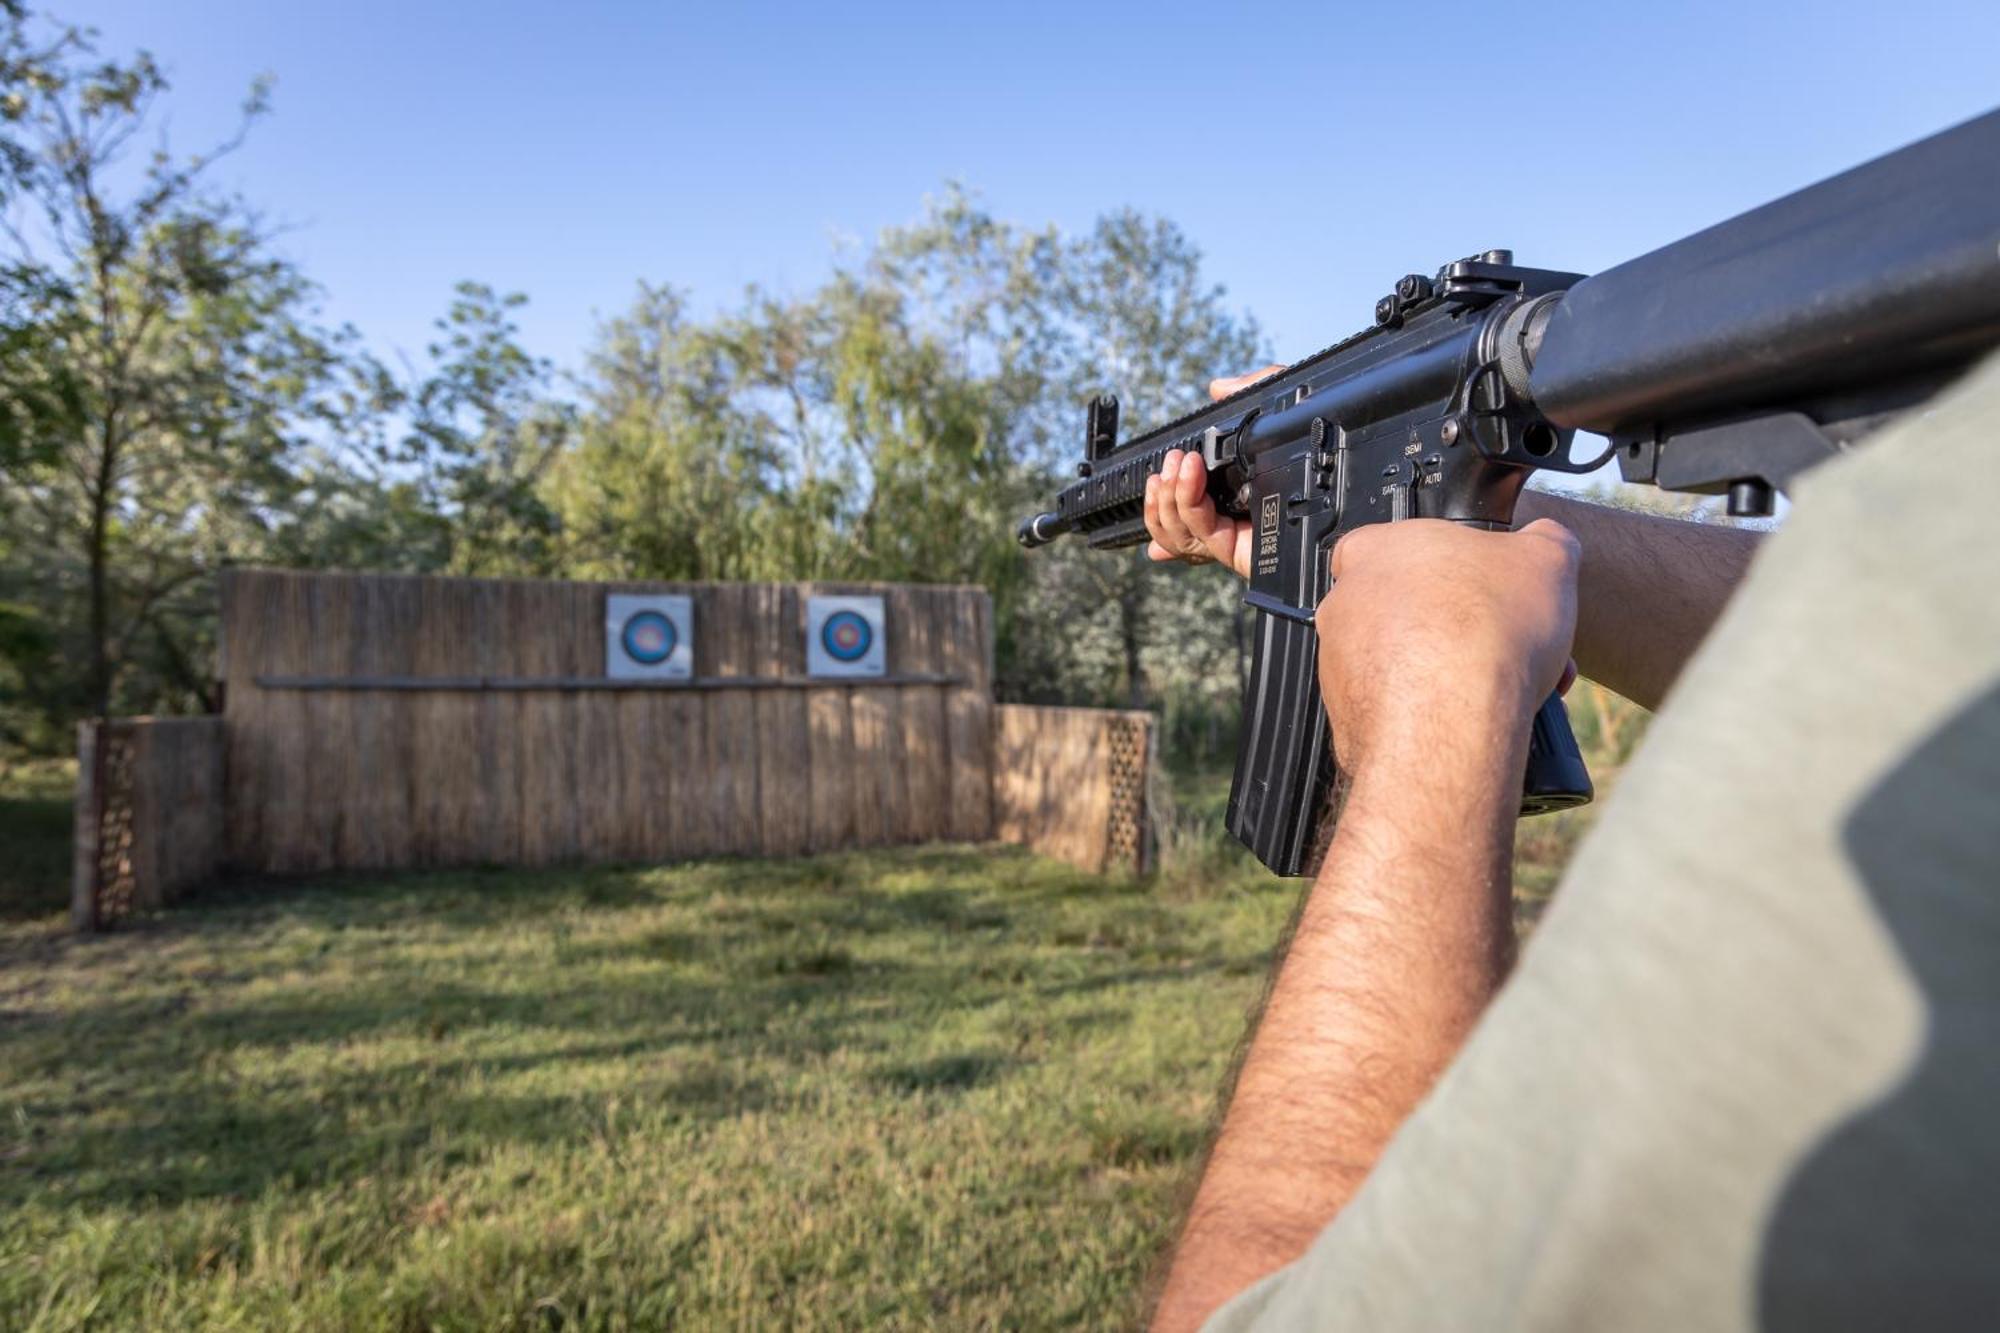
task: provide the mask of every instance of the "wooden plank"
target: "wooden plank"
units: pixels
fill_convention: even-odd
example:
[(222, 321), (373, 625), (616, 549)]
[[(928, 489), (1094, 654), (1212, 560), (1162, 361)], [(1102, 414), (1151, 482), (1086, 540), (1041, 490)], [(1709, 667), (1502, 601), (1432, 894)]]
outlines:
[[(950, 783), (946, 835), (958, 841), (984, 841), (992, 834), (991, 696), (982, 688), (963, 686), (943, 690)], [(953, 590), (944, 600), (949, 631), (944, 663), (949, 670), (967, 679), (976, 678), (983, 667), (984, 652), (979, 604), (984, 595), (968, 590)]]
[(223, 728), (219, 717), (134, 719), (120, 723), (133, 742), (131, 849), (134, 908), (151, 911), (167, 906), (188, 887), (211, 878), (220, 864), (223, 812), (222, 767)]
[[(407, 696), (378, 694), (374, 698), (375, 769), (367, 778), (372, 826), (367, 838), (372, 864), (391, 868), (419, 864), (416, 805), (420, 738), (414, 710), (418, 701)], [(410, 669), (418, 638), (422, 636), (422, 580), (399, 576), (370, 579), (367, 628), (356, 645), (371, 669)]]
[[(395, 736), (401, 719), (393, 715), (394, 702), (370, 695), (352, 695), (337, 709), (319, 708), (314, 715), (322, 730), (313, 738), (310, 775), (313, 804), (332, 817), (330, 868), (386, 868), (402, 864), (388, 855), (389, 825), (405, 826), (409, 817), (396, 798), (405, 785), (396, 760)], [(393, 607), (385, 605), (393, 581), (369, 576), (327, 576), (315, 579), (314, 600), (328, 638), (310, 658), (315, 665), (330, 671), (357, 673), (378, 670), (387, 658), (386, 642), (395, 632)], [(337, 582), (341, 586), (337, 603), (322, 590)], [(308, 700), (307, 707), (316, 709), (320, 701)]]
[[(579, 855), (589, 861), (637, 860), (639, 839), (638, 824), (627, 816), (626, 786), (637, 777), (627, 773), (637, 762), (622, 742), (620, 696), (611, 693), (587, 692), (564, 696), (565, 709), (574, 719), (578, 773)], [(601, 584), (571, 584), (568, 651), (573, 675), (601, 674), (604, 668), (605, 589)]]
[(655, 709), (652, 751), (662, 777), (659, 788), (666, 809), (665, 830), (666, 844), (659, 855), (661, 859), (678, 860), (709, 854), (716, 847), (714, 815), (715, 784), (702, 765), (707, 744), (705, 732), (709, 701), (708, 696), (663, 694), (644, 696)]
[(224, 669), (225, 748), (228, 782), (224, 823), (224, 865), (247, 868), (253, 865), (260, 831), (262, 796), (265, 785), (257, 747), (262, 741), (264, 692), (254, 685), (256, 667), (260, 667), (256, 608), (266, 582), (261, 571), (224, 570), (219, 583), (218, 659)]
[[(317, 851), (312, 818), (312, 804), (315, 794), (310, 778), (313, 720), (308, 699), (285, 698), (274, 701), (272, 720), (271, 770), (267, 776), (266, 822), (271, 834), (260, 869), (283, 873), (316, 869)], [(310, 671), (314, 602), (310, 577), (290, 573), (277, 575), (278, 586), (271, 605), (270, 654), (294, 670)]]
[[(713, 694), (668, 694), (660, 696), (667, 706), (657, 717), (654, 747), (666, 772), (664, 786), (670, 806), (667, 822), (669, 860), (707, 855), (719, 850), (724, 796), (708, 766), (709, 732)], [(716, 656), (710, 638), (716, 610), (709, 585), (685, 585), (669, 588), (689, 595), (695, 643), (694, 669), (697, 674), (712, 673)]]
[[(703, 734), (706, 769), (715, 795), (712, 852), (753, 854), (761, 844), (762, 824), (758, 798), (758, 749), (754, 694), (743, 690), (718, 690), (708, 696)], [(697, 670), (700, 674), (733, 675), (752, 674), (755, 648), (750, 589), (741, 585), (720, 585), (705, 589), (704, 610), (697, 638)], [(709, 664), (705, 670), (700, 659), (706, 655)]]
[[(759, 785), (759, 852), (770, 856), (796, 856), (809, 850), (811, 830), (810, 734), (805, 693), (793, 690), (764, 690), (755, 695)], [(804, 674), (803, 603), (798, 585), (756, 585), (751, 589), (753, 669), (761, 678)]]
[[(902, 841), (938, 842), (948, 836), (951, 777), (943, 691), (937, 687), (921, 686), (902, 689), (900, 702), (904, 761), (908, 774), (908, 817)], [(939, 631), (940, 593), (929, 588), (904, 587), (890, 592), (892, 649), (905, 669), (935, 672), (942, 666), (943, 637)]]
[(856, 839), (856, 787), (862, 771), (857, 758), (850, 712), (851, 692), (843, 687), (813, 689), (806, 694), (810, 801), (808, 844), (812, 851), (830, 851), (850, 846)]
[(854, 765), (853, 806), (854, 846), (878, 846), (903, 840), (907, 816), (907, 776), (902, 752), (900, 690), (856, 691), (849, 698)]
[(1110, 808), (1105, 720), (1121, 716), (1108, 710), (1078, 709), (1001, 705), (997, 710), (994, 798), (996, 836), (1094, 871), (1105, 869)]
[[(519, 792), (520, 860), (525, 865), (546, 865), (574, 861), (579, 854), (577, 750), (574, 719), (561, 694), (523, 694), (515, 701), (519, 741), (516, 766)], [(568, 656), (559, 628), (569, 620), (568, 598), (559, 587), (519, 581), (509, 584), (505, 618), (506, 630), (502, 651), (515, 658), (526, 674), (564, 674)]]
[[(482, 769), (482, 704), (476, 696), (453, 693), (427, 693), (402, 701), (381, 703), (400, 710), (407, 720), (412, 740), (408, 781), (411, 835), (410, 862), (417, 865), (448, 866), (475, 864), (485, 858), (487, 838), (487, 788)], [(441, 673), (464, 664), (480, 632), (481, 584), (466, 579), (430, 578), (416, 584), (407, 666), (419, 675)]]
[[(687, 857), (691, 845), (705, 846), (711, 823), (705, 803), (713, 796), (702, 777), (701, 700), (675, 692), (678, 682), (621, 682), (606, 680), (595, 682), (598, 687), (614, 691), (619, 703), (620, 730), (618, 739), (624, 770), (622, 791), (622, 835), (631, 860), (668, 861)], [(697, 590), (694, 585), (620, 582), (603, 585), (603, 593), (687, 594), (696, 623), (692, 628), (698, 652), (702, 638)], [(617, 690), (627, 685), (644, 685), (642, 690)]]
[(77, 725), (77, 778), (73, 803), (71, 924), (80, 933), (97, 929), (96, 901), (99, 867), (100, 803), (102, 796), (99, 759), (103, 742), (101, 722), (86, 719)]
[(253, 686), (254, 670), (266, 664), (265, 642), (270, 619), (266, 611), (274, 583), (264, 571), (232, 571), (232, 596), (225, 606), (230, 647), (225, 656), (232, 674), (225, 681), (225, 723), (230, 780), (226, 814), (227, 864), (236, 870), (253, 871), (263, 868), (268, 818), (273, 791), (270, 757), (266, 752), (272, 730), (271, 706), (277, 698)]
[[(344, 702), (309, 698), (303, 701), (304, 735), (290, 749), (300, 765), (301, 800), (290, 850), (294, 869), (320, 873), (340, 865), (344, 821), (354, 813), (353, 793), (359, 788), (349, 767), (351, 754), (346, 735), (351, 712)], [(353, 601), (350, 577), (316, 577), (301, 574), (293, 577), (305, 607), (305, 619), (289, 627), (299, 640), (295, 648), (308, 670), (335, 669), (352, 643), (351, 616)]]
[[(469, 864), (509, 865), (520, 863), (522, 814), (520, 769), (523, 762), (518, 710), (511, 699), (484, 694), (475, 701), (472, 748), (476, 770), (464, 784), (474, 812), (468, 815)], [(470, 603), (474, 670), (485, 671), (511, 663), (517, 650), (508, 637), (512, 633), (510, 584), (483, 579), (472, 584)]]
[[(348, 781), (345, 788), (349, 811), (334, 845), (334, 860), (343, 869), (373, 869), (401, 864), (390, 859), (390, 830), (406, 837), (408, 813), (399, 798), (404, 788), (404, 775), (395, 769), (392, 752), (400, 726), (391, 702), (370, 697), (353, 701), (348, 713)], [(351, 671), (373, 671), (379, 646), (386, 638), (386, 579), (361, 577), (354, 586), (346, 651)]]
[(668, 826), (671, 816), (668, 770), (656, 748), (655, 736), (661, 729), (661, 696), (637, 692), (601, 696), (613, 704), (614, 722), (613, 744), (618, 748), (621, 767), (617, 816), (613, 832), (613, 857), (619, 861), (654, 862), (666, 859), (669, 841)]

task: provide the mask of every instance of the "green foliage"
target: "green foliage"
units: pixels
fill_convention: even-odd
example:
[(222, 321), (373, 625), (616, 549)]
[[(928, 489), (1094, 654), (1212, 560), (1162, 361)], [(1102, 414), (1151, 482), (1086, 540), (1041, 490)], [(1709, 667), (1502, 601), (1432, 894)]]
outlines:
[(0, 602), (0, 755), (12, 752), (49, 752), (67, 743), (68, 737), (54, 734), (54, 720), (73, 710), (78, 681), (61, 660), (59, 637), (41, 609), (27, 604)]
[(587, 364), (577, 443), (552, 469), (549, 491), (565, 537), (565, 569), (578, 576), (716, 580), (751, 577), (760, 566), (761, 536), (772, 522), (777, 456), (751, 429), (733, 403), (734, 366), (714, 332), (691, 326), (676, 292), (642, 285), (630, 311), (605, 323)]
[(0, 922), (31, 921), (42, 923), (42, 929), (64, 929), (70, 897), (72, 806), (76, 780), (76, 762), (72, 759), (14, 759), (0, 752), (0, 849)]
[(441, 340), (428, 348), (436, 369), (402, 403), (411, 422), (399, 462), (416, 473), (422, 512), (430, 516), (440, 545), (423, 565), (462, 574), (552, 573), (559, 520), (542, 495), (543, 479), (566, 445), (572, 430), (572, 410), (548, 397), (552, 368), (520, 347), (510, 312), (527, 302), (523, 294), (500, 295), (482, 283), (462, 282), (448, 312), (437, 324)]
[[(200, 706), (210, 686), (199, 668), (210, 603), (195, 592), (220, 562), (261, 552), (270, 531), (300, 507), (294, 461), (312, 430), (340, 431), (355, 405), (344, 381), (343, 337), (310, 323), (311, 284), (272, 252), (253, 212), (204, 188), (204, 173), (242, 137), (184, 159), (161, 147), (130, 161), (167, 81), (149, 55), (101, 60), (90, 33), (68, 28), (37, 47), (17, 9), (0, 20), (10, 192), (4, 284), (10, 415), (0, 451), (6, 485), (0, 496), (0, 597), (34, 607), (81, 670), (80, 698), (50, 702), (51, 721), (61, 721), (63, 707)], [(245, 125), (264, 109), (262, 84), (245, 100)]]

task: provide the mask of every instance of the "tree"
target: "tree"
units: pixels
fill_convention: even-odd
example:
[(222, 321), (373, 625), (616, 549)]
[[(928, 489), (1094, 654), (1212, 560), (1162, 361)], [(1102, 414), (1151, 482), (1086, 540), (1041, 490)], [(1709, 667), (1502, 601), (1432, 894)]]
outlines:
[(258, 550), (293, 507), (299, 484), (291, 465), (316, 433), (336, 433), (361, 404), (346, 355), (348, 336), (312, 324), (312, 285), (271, 250), (269, 232), (241, 201), (210, 191), (206, 179), (266, 107), (266, 83), (252, 85), (237, 134), (206, 153), (183, 158), (160, 146), (133, 164), (130, 153), (169, 83), (150, 55), (99, 60), (92, 32), (68, 27), (37, 47), (28, 40), (23, 13), (15, 7), (4, 14), (5, 87), (0, 96), (15, 187), (6, 216), (12, 308), (33, 333), (16, 370), (46, 390), (42, 400), (61, 409), (38, 414), (11, 474), (3, 515), (10, 584), (28, 589), (81, 644), (84, 707), (107, 713), (128, 658), (142, 641), (163, 646), (159, 669), (197, 702), (208, 688), (171, 609), (226, 559)]
[[(1125, 210), (1101, 217), (1090, 234), (1067, 247), (1051, 292), (1059, 317), (1072, 333), (1061, 343), (1067, 355), (1060, 378), (1073, 412), (1095, 392), (1116, 392), (1127, 429), (1148, 430), (1203, 403), (1208, 379), (1259, 363), (1259, 337), (1253, 320), (1232, 315), (1224, 305), (1225, 290), (1204, 278), (1199, 249), (1171, 222)], [(1115, 609), (1128, 706), (1143, 707), (1154, 697), (1148, 679), (1149, 647), (1165, 642), (1175, 663), (1220, 658), (1233, 644), (1238, 604), (1230, 587), (1227, 603), (1216, 598), (1217, 579), (1153, 566), (1137, 551), (1130, 558), (1093, 560), (1085, 567), (1100, 596)]]
[(611, 576), (1004, 581), (1018, 565), (1008, 528), (1007, 468), (986, 382), (914, 320), (908, 296), (880, 270), (843, 270), (809, 298), (784, 302), (753, 291), (742, 309), (701, 327), (688, 320), (681, 299), (668, 289), (643, 287), (631, 311), (604, 326), (587, 374), (578, 448), (560, 465), (553, 489), (576, 567)]
[(586, 576), (708, 580), (755, 577), (762, 571), (759, 531), (775, 519), (771, 511), (779, 463), (732, 397), (736, 372), (723, 338), (688, 321), (682, 297), (669, 288), (641, 284), (631, 309), (601, 326), (583, 378), (583, 399), (575, 447), (554, 467), (548, 492), (564, 533), (566, 570)]
[(550, 574), (557, 559), (559, 517), (543, 496), (545, 480), (570, 441), (574, 423), (573, 409), (551, 396), (552, 366), (521, 347), (511, 313), (527, 302), (525, 294), (500, 294), (485, 284), (468, 281), (458, 284), (452, 304), (437, 324), (440, 339), (428, 348), (435, 369), (401, 401), (410, 424), (398, 462), (416, 474), (417, 512), (430, 515), (439, 544), (431, 567), (463, 574)]
[[(1002, 490), (1011, 513), (988, 520), (1001, 528), (1064, 482), (1081, 450), (1083, 404), (1098, 393), (1117, 392), (1128, 429), (1146, 430), (1200, 404), (1207, 379), (1257, 364), (1262, 347), (1254, 322), (1227, 310), (1224, 290), (1204, 277), (1199, 249), (1170, 222), (1125, 209), (1102, 217), (1087, 234), (1066, 238), (1051, 230), (1023, 231), (992, 218), (961, 192), (953, 191), (916, 226), (887, 235), (879, 248), (884, 276), (925, 308), (967, 367), (983, 375), (991, 418), (1012, 482)], [(1239, 613), (1236, 588), (1205, 573), (1155, 568), (1139, 553), (1091, 553), (1064, 544), (1014, 559), (1016, 588), (1003, 605), (1000, 665), (1005, 688), (1028, 697), (1153, 703), (1163, 681), (1174, 689), (1216, 696), (1237, 688), (1240, 669), (1217, 672), (1201, 665), (1238, 655)]]
[(589, 365), (577, 448), (555, 468), (550, 494), (562, 520), (570, 572), (677, 578), (836, 578), (981, 582), (995, 597), (1001, 687), (1018, 696), (1152, 704), (1162, 682), (1180, 695), (1213, 699), (1238, 689), (1241, 669), (1212, 670), (1238, 652), (1236, 592), (1225, 580), (1153, 569), (1137, 552), (1118, 556), (1059, 547), (1026, 558), (1012, 539), (1018, 517), (1047, 495), (1073, 460), (1084, 400), (1115, 386), (1137, 425), (1156, 424), (1200, 401), (1207, 378), (1253, 363), (1259, 348), (1254, 326), (1227, 311), (1221, 290), (1202, 278), (1199, 252), (1169, 223), (1124, 211), (1076, 238), (1008, 226), (953, 190), (910, 227), (891, 229), (807, 297), (784, 301), (753, 290), (741, 309), (700, 325), (670, 289), (643, 287), (631, 311), (604, 326)]

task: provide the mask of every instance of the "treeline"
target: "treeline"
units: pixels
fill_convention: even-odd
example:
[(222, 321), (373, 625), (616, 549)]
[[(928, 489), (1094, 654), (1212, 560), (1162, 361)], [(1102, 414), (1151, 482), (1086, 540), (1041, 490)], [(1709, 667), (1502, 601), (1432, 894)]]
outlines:
[(1198, 250), (1168, 221), (1119, 211), (1078, 236), (1008, 224), (954, 189), (862, 251), (838, 259), (826, 284), (803, 297), (752, 291), (725, 314), (698, 319), (672, 285), (639, 284), (631, 307), (605, 322), (569, 372), (524, 350), (513, 317), (525, 297), (462, 282), (420, 364), (385, 364), (353, 329), (324, 323), (315, 284), (286, 257), (254, 203), (218, 187), (216, 168), (268, 110), (265, 86), (251, 88), (238, 136), (192, 156), (155, 148), (168, 79), (148, 55), (107, 59), (93, 33), (57, 27), (0, 1), (0, 558), (0, 747), (60, 751), (77, 716), (213, 708), (214, 573), (229, 563), (515, 576), (692, 579), (839, 578), (979, 582), (992, 590), (998, 615), (1000, 688), (1012, 698), (1166, 704), (1179, 727), (1214, 732), (1239, 687), (1244, 628), (1228, 582), (1060, 548), (1025, 556), (1013, 543), (1014, 523), (1074, 459), (1086, 397), (1115, 388), (1131, 422), (1156, 421), (1194, 404), (1209, 376), (1261, 363), (1258, 330), (1203, 276)]

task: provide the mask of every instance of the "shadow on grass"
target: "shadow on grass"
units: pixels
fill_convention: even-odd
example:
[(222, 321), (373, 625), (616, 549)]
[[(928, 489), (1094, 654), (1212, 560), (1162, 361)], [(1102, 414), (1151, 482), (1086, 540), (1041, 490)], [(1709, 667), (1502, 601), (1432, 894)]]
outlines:
[[(609, 1131), (601, 1100), (583, 1095), (525, 1095), (428, 1087), (445, 1076), (428, 1077), (423, 1088), (408, 1088), (370, 1071), (345, 1075), (306, 1097), (249, 1096), (224, 1090), (181, 1093), (115, 1124), (82, 1125), (14, 1163), (0, 1196), (11, 1208), (37, 1193), (93, 1209), (167, 1205), (206, 1199), (242, 1200), (278, 1188), (301, 1191), (423, 1166), (450, 1168), (478, 1161), (506, 1142), (545, 1144), (586, 1141)], [(699, 1069), (678, 1077), (637, 1072), (621, 1086), (621, 1096), (669, 1119), (697, 1123), (781, 1108), (786, 1103), (769, 1080)], [(654, 1043), (634, 1041), (565, 1052), (554, 1060), (635, 1058), (657, 1049)]]
[[(109, 938), (52, 942), (34, 964), (83, 974), (62, 1004), (34, 997), (0, 1019), (0, 1066), (9, 1069), (20, 1132), (0, 1127), (0, 1209), (40, 1196), (97, 1210), (198, 1199), (236, 1199), (475, 1159), (505, 1143), (575, 1143), (602, 1131), (600, 1089), (614, 1076), (619, 1096), (655, 1117), (701, 1122), (792, 1106), (781, 1073), (840, 1052), (868, 1085), (903, 1095), (963, 1094), (1004, 1082), (1032, 1063), (978, 1045), (912, 1060), (911, 1047), (939, 1029), (1017, 1007), (1066, 1042), (1129, 1018), (1107, 1003), (1046, 1023), (1052, 1002), (1128, 989), (1187, 984), (1261, 965), (1263, 959), (1216, 954), (1180, 916), (1131, 891), (1014, 854), (975, 848), (922, 848), (774, 863), (437, 873), (222, 885)], [(525, 1092), (498, 1085), (542, 1071), (580, 1091)], [(1149, 1160), (1172, 1144), (1106, 1145), (1112, 1156)]]
[(72, 802), (66, 797), (0, 797), (0, 875), (0, 922), (37, 920), (65, 913), (69, 907), (72, 842)]
[(988, 1052), (964, 1052), (922, 1061), (894, 1065), (876, 1072), (873, 1080), (880, 1085), (904, 1093), (963, 1091), (991, 1083), (1016, 1062)]

